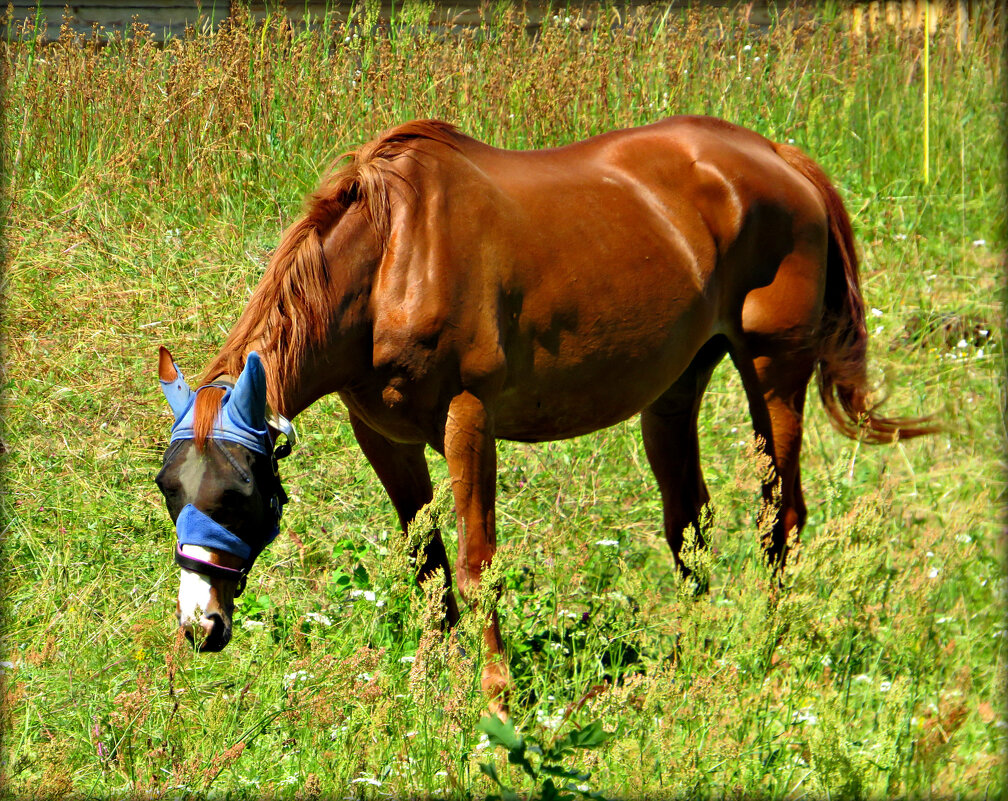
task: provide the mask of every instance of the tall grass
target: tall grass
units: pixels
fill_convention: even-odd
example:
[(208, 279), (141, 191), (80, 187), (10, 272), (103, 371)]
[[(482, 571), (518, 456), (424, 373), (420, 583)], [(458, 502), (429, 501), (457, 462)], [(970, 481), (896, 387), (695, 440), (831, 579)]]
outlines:
[[(430, 8), (413, 4), (388, 23), (369, 5), (347, 23), (328, 16), (309, 29), (237, 15), (211, 36), (193, 31), (160, 47), (141, 26), (124, 38), (55, 36), (8, 21), (2, 164), (6, 165), (3, 569), (3, 777), (10, 795), (228, 795), (234, 797), (481, 796), (497, 789), (477, 766), (492, 760), (504, 784), (529, 793), (526, 777), (480, 740), (478, 616), (467, 616), (456, 648), (436, 629), (437, 597), (414, 585), (390, 505), (354, 442), (338, 402), (325, 399), (299, 418), (302, 444), (282, 471), (292, 499), (282, 535), (262, 557), (239, 604), (234, 642), (219, 656), (194, 656), (174, 632), (173, 531), (152, 481), (170, 423), (153, 375), (156, 345), (167, 343), (188, 375), (197, 372), (218, 347), (258, 279), (278, 235), (331, 160), (396, 121), (439, 116), (500, 147), (543, 147), (678, 113), (714, 114), (806, 148), (834, 178), (850, 210), (861, 247), (875, 370), (893, 412), (945, 414), (949, 433), (888, 448), (864, 448), (835, 434), (811, 396), (802, 468), (810, 512), (798, 558), (778, 590), (760, 560), (756, 527), (758, 484), (741, 384), (727, 364), (715, 374), (700, 420), (703, 460), (713, 499), (709, 553), (693, 556), (711, 591), (699, 597), (676, 577), (660, 529), (660, 503), (633, 421), (579, 440), (535, 446), (502, 443), (499, 457), (500, 611), (515, 683), (514, 718), (520, 730), (544, 743), (596, 718), (615, 736), (579, 758), (590, 788), (611, 796), (995, 796), (1005, 783), (1005, 611), (1001, 272), (1005, 250), (1003, 31), (981, 29), (961, 54), (945, 31), (933, 38), (929, 52), (930, 176), (922, 177), (922, 39), (887, 31), (855, 38), (837, 10), (805, 18), (786, 12), (765, 29), (730, 11), (556, 12), (533, 39), (508, 7), (488, 12), (481, 27), (449, 34), (423, 26)], [(449, 534), (454, 521), (444, 496), (432, 509)], [(435, 483), (445, 480), (444, 464), (431, 457)]]

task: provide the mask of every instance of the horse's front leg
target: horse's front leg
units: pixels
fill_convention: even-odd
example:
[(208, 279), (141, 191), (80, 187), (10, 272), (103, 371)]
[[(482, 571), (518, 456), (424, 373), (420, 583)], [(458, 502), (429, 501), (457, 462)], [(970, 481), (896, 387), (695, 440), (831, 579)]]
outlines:
[[(397, 512), (404, 534), (422, 507), (431, 501), (433, 495), (431, 482), (423, 445), (394, 443), (375, 431), (351, 412), (349, 418), (357, 441), (381, 481)], [(458, 609), (452, 590), (451, 571), (440, 530), (436, 528), (431, 531), (429, 540), (424, 549), (417, 577), (419, 583), (440, 572), (445, 591), (444, 600), (445, 622), (449, 628), (458, 622)]]
[[(451, 480), (457, 515), (459, 544), (456, 565), (456, 582), (463, 600), (471, 606), (476, 600), (482, 571), (491, 563), (496, 547), (495, 516), (496, 454), (492, 418), (482, 402), (469, 392), (464, 392), (452, 399), (449, 406), (445, 429), (444, 452)], [(490, 608), (484, 631), (487, 656), (482, 676), (482, 688), (488, 699), (490, 712), (506, 714), (509, 673), (504, 656), (496, 609)]]

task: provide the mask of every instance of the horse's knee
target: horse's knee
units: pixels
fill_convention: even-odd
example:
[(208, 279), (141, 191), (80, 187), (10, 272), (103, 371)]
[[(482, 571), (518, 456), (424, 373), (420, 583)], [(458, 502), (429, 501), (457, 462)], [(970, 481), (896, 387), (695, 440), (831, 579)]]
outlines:
[(459, 594), (464, 603), (471, 606), (479, 600), (481, 580), (484, 569), (489, 566), (489, 562), (482, 564), (477, 568), (473, 568), (468, 562), (460, 557), (456, 562), (455, 583)]

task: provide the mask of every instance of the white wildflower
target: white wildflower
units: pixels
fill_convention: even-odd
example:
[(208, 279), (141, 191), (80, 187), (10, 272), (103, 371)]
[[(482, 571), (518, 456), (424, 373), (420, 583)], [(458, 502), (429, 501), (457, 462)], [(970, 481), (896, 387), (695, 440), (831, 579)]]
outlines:
[(298, 683), (303, 683), (308, 678), (314, 678), (304, 670), (299, 670), (292, 673), (283, 675), (283, 685), (284, 689), (289, 689)]

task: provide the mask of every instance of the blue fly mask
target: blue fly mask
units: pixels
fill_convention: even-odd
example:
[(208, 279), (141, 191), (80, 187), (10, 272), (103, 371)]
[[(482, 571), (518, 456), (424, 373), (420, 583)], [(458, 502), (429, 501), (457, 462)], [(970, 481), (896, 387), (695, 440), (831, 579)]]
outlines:
[[(258, 353), (251, 352), (237, 381), (218, 380), (194, 391), (189, 387), (177, 366), (172, 362), (176, 375), (173, 381), (161, 381), (162, 390), (175, 416), (166, 463), (167, 468), (173, 444), (194, 439), (193, 421), (197, 394), (209, 385), (225, 389), (220, 411), (212, 429), (212, 441), (207, 447), (217, 446), (225, 461), (224, 472), (236, 472), (243, 482), (269, 500), (262, 522), (268, 528), (268, 535), (251, 544), (190, 502), (182, 507), (176, 519), (177, 545), (175, 559), (181, 568), (213, 578), (223, 578), (238, 582), (236, 596), (243, 590), (247, 574), (258, 555), (278, 535), (280, 518), (287, 497), (280, 483), (276, 461), (289, 454), (297, 436), (290, 422), (279, 415), (266, 416), (266, 376)], [(195, 545), (236, 556), (242, 561), (242, 566), (236, 569), (194, 558), (182, 552), (182, 545)], [(219, 443), (232, 443), (250, 451), (251, 464), (261, 464), (267, 459), (271, 470), (257, 472), (261, 480), (254, 482), (252, 472), (243, 464), (249, 460), (237, 460), (230, 449)], [(286, 436), (286, 441), (278, 446), (274, 443), (270, 425)], [(207, 481), (216, 478), (212, 473)]]

